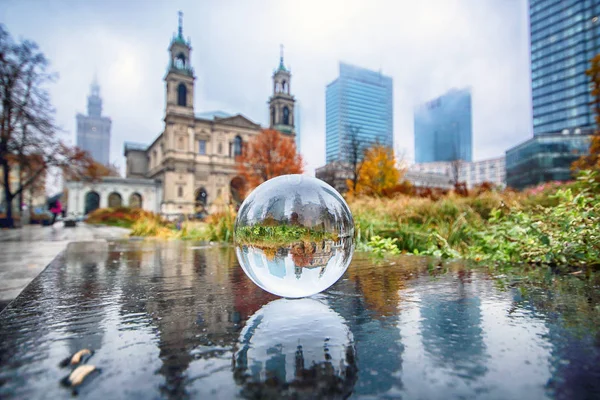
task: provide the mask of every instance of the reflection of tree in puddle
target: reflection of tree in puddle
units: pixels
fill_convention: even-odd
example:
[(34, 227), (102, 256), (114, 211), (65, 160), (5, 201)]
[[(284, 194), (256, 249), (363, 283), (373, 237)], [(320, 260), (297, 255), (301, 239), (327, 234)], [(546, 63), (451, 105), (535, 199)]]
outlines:
[(397, 315), (399, 306), (401, 302), (401, 290), (405, 288), (408, 281), (417, 277), (426, 267), (426, 260), (413, 257), (408, 257), (404, 256), (393, 258), (393, 261), (387, 261), (376, 267), (372, 267), (373, 260), (367, 257), (363, 257), (355, 261), (352, 266), (348, 268), (348, 277), (355, 285), (357, 290), (361, 292), (364, 297), (366, 305), (369, 309), (375, 312), (378, 317)]
[(242, 395), (249, 398), (277, 399), (282, 398), (306, 399), (319, 398), (346, 398), (352, 392), (357, 376), (357, 368), (352, 334), (348, 328), (344, 319), (326, 304), (314, 299), (301, 299), (297, 300), (279, 299), (264, 306), (249, 319), (241, 333), (238, 343), (238, 348), (234, 356), (234, 377), (237, 383), (242, 386)]

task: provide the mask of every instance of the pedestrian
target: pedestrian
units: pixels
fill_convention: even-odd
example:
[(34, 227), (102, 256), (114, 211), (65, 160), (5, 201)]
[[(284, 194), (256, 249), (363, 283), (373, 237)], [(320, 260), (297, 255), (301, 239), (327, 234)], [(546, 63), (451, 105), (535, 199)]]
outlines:
[(59, 199), (51, 206), (50, 211), (53, 215), (52, 220), (50, 225), (54, 225), (55, 222), (58, 215), (61, 214), (62, 214), (62, 205)]

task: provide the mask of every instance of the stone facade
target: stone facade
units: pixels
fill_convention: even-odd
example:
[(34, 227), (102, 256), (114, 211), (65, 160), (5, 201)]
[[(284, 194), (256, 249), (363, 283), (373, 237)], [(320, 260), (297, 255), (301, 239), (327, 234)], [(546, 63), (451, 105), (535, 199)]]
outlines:
[[(263, 128), (241, 114), (232, 115), (221, 112), (194, 113), (194, 71), (189, 63), (191, 50), (189, 40), (184, 39), (180, 20), (179, 31), (173, 38), (169, 47), (170, 60), (165, 80), (166, 91), (165, 124), (163, 132), (148, 146), (125, 143), (126, 178), (145, 178), (160, 181), (162, 193), (160, 212), (166, 215), (210, 213), (222, 210), (230, 204), (236, 204), (241, 200), (236, 189), (242, 179), (236, 176), (235, 157), (243, 153), (244, 145)], [(285, 67), (281, 56), (280, 64), (273, 74), (273, 94), (268, 103), (272, 114), (270, 127), (289, 135), (294, 136), (294, 98), (290, 92), (291, 73)]]

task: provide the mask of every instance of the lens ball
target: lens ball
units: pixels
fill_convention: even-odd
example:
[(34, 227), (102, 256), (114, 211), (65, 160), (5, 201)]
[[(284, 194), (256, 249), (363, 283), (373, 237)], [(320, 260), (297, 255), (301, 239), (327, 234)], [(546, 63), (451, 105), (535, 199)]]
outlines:
[(348, 206), (342, 196), (333, 188), (319, 179), (302, 175), (286, 175), (271, 179), (257, 187), (241, 205), (235, 223), (234, 239), (238, 261), (249, 278), (262, 289), (281, 297), (294, 298), (310, 296), (325, 290), (335, 283), (345, 272), (351, 260), (354, 249), (354, 222)]

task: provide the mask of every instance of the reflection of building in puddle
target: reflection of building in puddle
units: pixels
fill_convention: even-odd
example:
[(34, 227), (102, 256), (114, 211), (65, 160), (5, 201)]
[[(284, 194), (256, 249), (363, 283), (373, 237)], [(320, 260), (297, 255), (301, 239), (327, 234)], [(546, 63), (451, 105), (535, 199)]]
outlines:
[(326, 304), (314, 299), (301, 299), (297, 300), (279, 299), (264, 306), (249, 319), (240, 335), (238, 348), (234, 356), (234, 375), (236, 382), (242, 386), (242, 395), (251, 398), (345, 398), (351, 394), (356, 380), (357, 372), (353, 337), (343, 318)]

